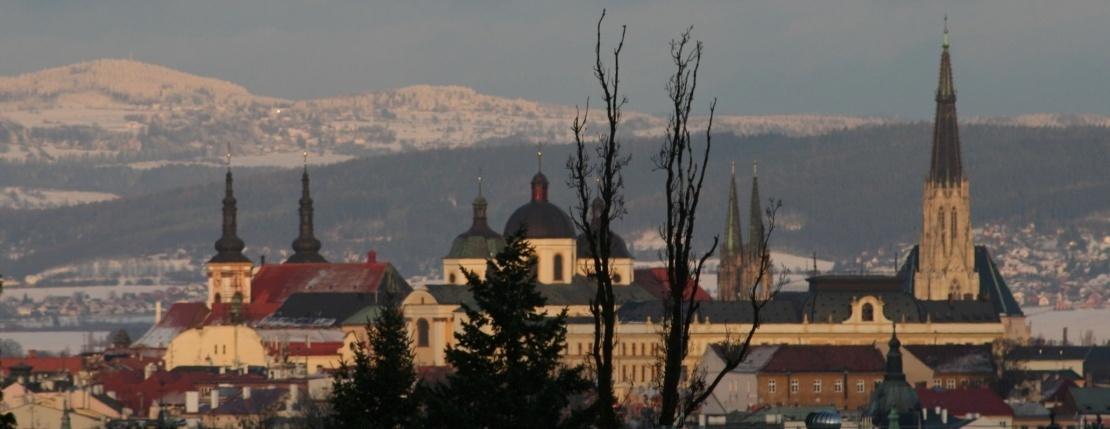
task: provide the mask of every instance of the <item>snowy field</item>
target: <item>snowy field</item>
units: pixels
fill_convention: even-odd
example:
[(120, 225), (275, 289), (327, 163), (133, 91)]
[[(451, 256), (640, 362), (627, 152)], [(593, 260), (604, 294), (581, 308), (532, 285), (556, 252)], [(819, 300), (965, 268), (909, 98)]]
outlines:
[(0, 191), (0, 208), (29, 209), (40, 209), (85, 204), (113, 200), (120, 197), (112, 193), (92, 192), (43, 188), (9, 187), (2, 187)]
[(4, 287), (4, 299), (15, 298), (21, 299), (25, 295), (29, 298), (37, 301), (49, 296), (59, 296), (66, 297), (73, 296), (74, 293), (79, 292), (91, 298), (107, 299), (114, 291), (117, 296), (126, 293), (134, 293), (153, 292), (168, 289), (172, 287), (183, 287), (179, 285), (151, 285), (147, 286), (129, 285), (106, 285), (100, 286), (54, 287)]

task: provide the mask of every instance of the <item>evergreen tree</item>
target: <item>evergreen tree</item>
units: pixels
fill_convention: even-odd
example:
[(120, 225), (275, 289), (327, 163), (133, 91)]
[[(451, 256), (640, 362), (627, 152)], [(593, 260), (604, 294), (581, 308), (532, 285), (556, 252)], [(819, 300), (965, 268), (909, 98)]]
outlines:
[(555, 316), (539, 313), (547, 300), (535, 290), (535, 253), (519, 232), (507, 238), (507, 246), (488, 263), (485, 280), (472, 272), (465, 272), (476, 307), (464, 304), (467, 320), (456, 337), (457, 344), (446, 351), (446, 360), (455, 370), (442, 385), (428, 388), (425, 427), (497, 428), (516, 427), (540, 428), (577, 426), (587, 419), (582, 410), (572, 406), (573, 397), (586, 391), (591, 384), (583, 377), (583, 367), (567, 368), (560, 363), (566, 332), (566, 310)]
[(416, 381), (415, 367), (403, 313), (398, 304), (392, 302), (382, 307), (378, 316), (367, 324), (367, 343), (358, 342), (354, 346), (354, 362), (342, 364), (333, 381), (333, 395), (331, 402), (333, 411), (334, 427), (351, 428), (398, 428), (411, 426), (412, 420), (417, 413), (417, 403), (413, 393)]

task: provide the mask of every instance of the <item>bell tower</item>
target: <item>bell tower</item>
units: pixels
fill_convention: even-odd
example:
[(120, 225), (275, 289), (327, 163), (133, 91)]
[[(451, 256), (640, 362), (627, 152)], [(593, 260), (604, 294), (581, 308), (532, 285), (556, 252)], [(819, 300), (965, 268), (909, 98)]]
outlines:
[(215, 243), (214, 247), (217, 252), (206, 264), (208, 291), (208, 304), (210, 308), (216, 303), (229, 304), (233, 303), (240, 304), (251, 302), (251, 280), (253, 264), (242, 252), (245, 247), (244, 241), (237, 236), (237, 209), (233, 189), (233, 178), (230, 166), (231, 155), (229, 150), (227, 157), (228, 167), (225, 178), (225, 193), (222, 211), (222, 235)]
[(968, 178), (962, 174), (961, 150), (956, 113), (956, 95), (950, 58), (947, 23), (946, 18), (942, 50), (938, 88), (936, 92), (936, 108), (929, 175), (925, 181), (923, 197), (923, 225), (919, 251), (920, 262), (914, 280), (914, 295), (918, 300), (975, 299), (979, 293), (979, 277), (974, 264), (974, 249), (970, 219), (970, 196)]

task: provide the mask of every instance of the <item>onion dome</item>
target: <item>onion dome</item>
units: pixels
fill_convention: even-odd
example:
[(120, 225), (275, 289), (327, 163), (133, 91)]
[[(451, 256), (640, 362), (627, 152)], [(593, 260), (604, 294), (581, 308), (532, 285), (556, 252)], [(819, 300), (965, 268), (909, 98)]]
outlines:
[(902, 357), (900, 350), (901, 343), (892, 331), (886, 365), (886, 373), (883, 380), (875, 389), (868, 407), (867, 411), (876, 427), (886, 427), (890, 426), (889, 416), (896, 415), (908, 420), (902, 425), (913, 424), (921, 408), (921, 404), (914, 388), (909, 385), (903, 372)]
[[(609, 236), (609, 246), (610, 250), (609, 254), (610, 258), (632, 258), (623, 238), (617, 234), (610, 231)], [(591, 258), (593, 257), (589, 242), (585, 234), (584, 233), (577, 235), (576, 242), (576, 252), (578, 258)], [(604, 203), (600, 198), (595, 198), (591, 205), (591, 226), (595, 229), (599, 228), (600, 220), (600, 213), (602, 212)]]
[(548, 201), (548, 190), (549, 182), (542, 172), (538, 172), (533, 178), (531, 184), (531, 201), (518, 208), (509, 218), (504, 229), (504, 236), (515, 234), (522, 227), (526, 228), (525, 238), (533, 239), (556, 238), (575, 238), (575, 228), (571, 219), (563, 210)]
[(473, 203), (473, 211), (472, 224), (470, 228), (455, 238), (446, 259), (486, 259), (493, 256), (504, 248), (506, 244), (502, 236), (490, 228), (487, 222), (487, 200), (482, 196), (479, 178), (479, 193)]
[(322, 244), (314, 235), (314, 227), (313, 218), (314, 214), (313, 201), (310, 195), (309, 186), (309, 177), (306, 164), (302, 177), (302, 194), (299, 204), (299, 235), (292, 243), (294, 254), (287, 259), (284, 263), (327, 263), (326, 259), (319, 254)]
[(225, 179), (225, 196), (223, 200), (223, 211), (222, 235), (215, 243), (214, 247), (217, 252), (209, 261), (219, 263), (244, 262), (252, 262), (241, 252), (246, 248), (243, 240), (237, 236), (237, 203), (233, 191), (233, 177), (229, 167)]

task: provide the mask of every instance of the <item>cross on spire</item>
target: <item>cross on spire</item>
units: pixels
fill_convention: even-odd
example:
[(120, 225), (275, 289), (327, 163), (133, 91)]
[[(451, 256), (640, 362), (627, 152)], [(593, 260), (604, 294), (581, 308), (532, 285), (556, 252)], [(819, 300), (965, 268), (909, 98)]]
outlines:
[(538, 142), (537, 145), (537, 151), (538, 171), (542, 173), (542, 159), (543, 155), (542, 148), (542, 142)]

